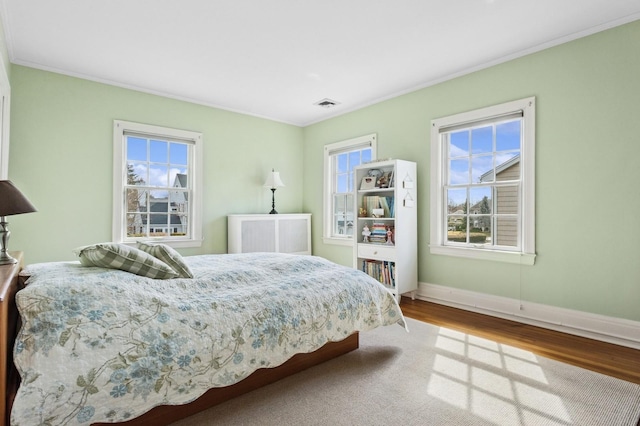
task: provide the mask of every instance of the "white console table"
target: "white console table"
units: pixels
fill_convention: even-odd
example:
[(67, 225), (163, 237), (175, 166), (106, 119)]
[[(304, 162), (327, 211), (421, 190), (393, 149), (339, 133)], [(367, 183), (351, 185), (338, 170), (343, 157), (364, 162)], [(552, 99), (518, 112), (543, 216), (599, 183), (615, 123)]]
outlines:
[(228, 216), (228, 253), (271, 252), (298, 254), (311, 254), (311, 214), (236, 214)]

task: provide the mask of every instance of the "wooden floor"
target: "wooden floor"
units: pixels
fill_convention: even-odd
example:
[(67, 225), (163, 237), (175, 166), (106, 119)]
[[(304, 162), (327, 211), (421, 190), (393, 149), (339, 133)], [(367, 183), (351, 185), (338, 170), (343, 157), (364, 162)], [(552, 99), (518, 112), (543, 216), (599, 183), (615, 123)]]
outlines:
[(602, 342), (516, 322), (423, 301), (402, 298), (401, 307), (405, 316), (411, 318), (489, 339), (523, 349), (539, 355), (639, 384), (640, 384), (640, 350)]

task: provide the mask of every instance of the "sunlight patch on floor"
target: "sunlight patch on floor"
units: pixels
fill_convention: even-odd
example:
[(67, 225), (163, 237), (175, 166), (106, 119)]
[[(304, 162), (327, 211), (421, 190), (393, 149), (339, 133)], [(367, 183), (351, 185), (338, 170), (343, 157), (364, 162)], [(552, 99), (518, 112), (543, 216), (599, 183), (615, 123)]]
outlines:
[(434, 360), (433, 373), (429, 380), (427, 393), (458, 408), (466, 410), (479, 417), (500, 425), (527, 424), (543, 423), (550, 425), (571, 425), (571, 418), (561, 398), (548, 389), (548, 381), (544, 372), (533, 353), (496, 342), (448, 329), (441, 329), (434, 346), (437, 352)]

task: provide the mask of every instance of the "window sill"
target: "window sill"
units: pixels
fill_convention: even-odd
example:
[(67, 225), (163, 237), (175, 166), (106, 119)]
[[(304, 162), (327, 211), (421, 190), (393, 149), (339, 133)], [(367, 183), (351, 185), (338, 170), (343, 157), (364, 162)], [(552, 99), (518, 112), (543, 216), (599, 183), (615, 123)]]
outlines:
[(533, 266), (535, 262), (536, 254), (513, 252), (508, 252), (495, 250), (479, 249), (457, 247), (430, 245), (430, 252), (431, 254), (452, 256), (480, 260), (485, 260)]
[(349, 246), (353, 247), (353, 238), (341, 238), (327, 237), (323, 237), (323, 243), (332, 245)]
[(124, 244), (132, 245), (136, 245), (137, 241), (143, 241), (149, 243), (164, 244), (173, 248), (181, 248), (202, 247), (202, 240), (167, 240), (159, 238), (140, 238), (133, 241), (129, 240), (124, 242)]

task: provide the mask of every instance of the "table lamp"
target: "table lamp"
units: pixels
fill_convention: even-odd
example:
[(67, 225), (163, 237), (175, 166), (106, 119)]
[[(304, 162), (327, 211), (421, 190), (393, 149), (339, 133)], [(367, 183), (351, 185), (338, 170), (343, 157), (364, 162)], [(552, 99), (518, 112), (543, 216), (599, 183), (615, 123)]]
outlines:
[(0, 265), (17, 263), (17, 260), (8, 254), (7, 250), (7, 246), (10, 235), (7, 225), (6, 216), (34, 212), (37, 210), (27, 199), (14, 185), (10, 180), (0, 180)]
[(265, 182), (264, 187), (270, 188), (272, 192), (272, 209), (269, 214), (277, 214), (277, 211), (275, 209), (275, 192), (278, 187), (283, 187), (285, 186), (281, 179), (280, 180), (279, 172), (275, 172), (273, 168), (271, 173), (269, 173)]

